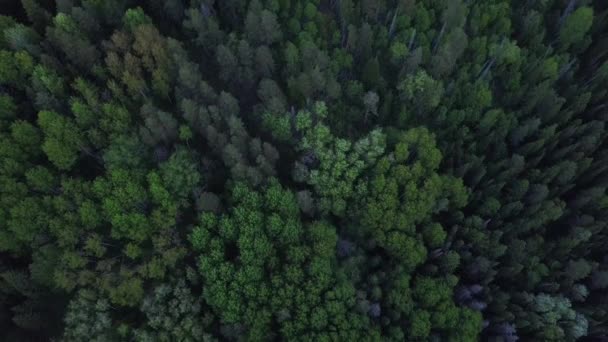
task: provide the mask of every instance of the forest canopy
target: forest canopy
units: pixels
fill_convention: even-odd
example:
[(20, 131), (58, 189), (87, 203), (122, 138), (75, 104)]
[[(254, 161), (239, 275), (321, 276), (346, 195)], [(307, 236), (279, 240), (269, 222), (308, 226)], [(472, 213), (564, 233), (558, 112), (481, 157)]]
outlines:
[(2, 0), (0, 12), (0, 341), (607, 341), (608, 331), (608, 2), (597, 0), (147, 0)]

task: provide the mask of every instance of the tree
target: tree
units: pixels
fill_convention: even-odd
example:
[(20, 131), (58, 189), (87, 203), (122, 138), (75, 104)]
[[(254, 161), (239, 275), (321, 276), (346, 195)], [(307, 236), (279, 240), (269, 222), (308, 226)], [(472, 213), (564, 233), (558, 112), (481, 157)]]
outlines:
[(208, 280), (203, 286), (205, 301), (213, 308), (224, 308), (220, 311), (220, 319), (227, 324), (236, 324), (247, 327), (246, 336), (257, 339), (272, 335), (270, 324), (278, 324), (280, 334), (285, 338), (308, 336), (312, 337), (319, 333), (328, 333), (331, 325), (339, 336), (356, 329), (360, 337), (370, 333), (364, 330), (365, 320), (348, 311), (354, 291), (350, 289), (351, 294), (343, 298), (339, 293), (340, 285), (331, 273), (331, 264), (337, 239), (334, 227), (322, 222), (316, 222), (305, 228), (308, 233), (304, 235), (305, 227), (300, 220), (300, 211), (294, 194), (273, 181), (262, 193), (253, 191), (243, 184), (235, 184), (231, 192), (231, 200), (234, 206), (228, 214), (202, 213), (200, 224), (193, 232), (190, 238), (194, 247), (201, 255), (199, 259), (199, 270)]
[[(153, 292), (144, 299), (140, 310), (146, 315), (147, 319), (146, 323), (143, 327), (136, 329), (133, 333), (135, 341), (148, 341), (152, 339), (163, 341), (171, 341), (177, 339), (183, 341), (203, 341), (212, 340), (212, 337), (204, 331), (205, 327), (198, 321), (202, 315), (202, 305), (200, 300), (193, 295), (185, 282), (182, 280), (176, 281), (172, 284), (163, 284), (155, 288)], [(206, 324), (210, 323), (210, 317), (203, 317)]]
[(152, 22), (151, 18), (146, 15), (141, 7), (135, 7), (137, 8), (128, 9), (125, 13), (123, 19), (123, 23), (127, 30), (133, 32), (138, 26), (151, 24)]
[(296, 130), (304, 134), (303, 138), (299, 144), (298, 149), (303, 152), (310, 154), (303, 157), (302, 164), (308, 169), (305, 181), (310, 184), (319, 196), (319, 209), (325, 212), (331, 212), (336, 215), (343, 216), (346, 210), (348, 201), (355, 195), (355, 185), (358, 177), (378, 159), (384, 152), (385, 137), (381, 131), (377, 130), (371, 132), (366, 136), (353, 144), (349, 141), (332, 136), (328, 127), (319, 122), (316, 126), (312, 126), (313, 114), (318, 119), (324, 119), (327, 109), (324, 103), (316, 103), (312, 113), (304, 110), (296, 115), (295, 122)]
[(41, 32), (47, 26), (51, 16), (43, 7), (34, 0), (22, 0), (21, 3), (26, 13), (29, 20), (33, 25), (37, 31)]
[(591, 7), (584, 6), (580, 7), (567, 17), (563, 25), (560, 29), (559, 36), (562, 47), (566, 49), (581, 42), (591, 27), (593, 20), (593, 10)]
[(419, 311), (412, 319), (410, 323), (410, 328), (409, 326), (410, 333), (409, 333), (411, 337), (421, 339), (428, 338), (431, 330), (430, 314), (426, 311)]
[[(169, 66), (169, 58), (167, 50), (167, 41), (153, 25), (145, 24), (139, 26), (139, 21), (144, 20), (140, 18), (141, 12), (133, 9), (126, 17), (127, 22), (135, 26), (133, 32), (118, 31), (113, 34), (110, 41), (107, 45), (107, 54), (105, 60), (107, 67), (115, 81), (125, 86), (129, 95), (138, 99), (153, 91), (155, 95), (165, 99), (169, 96), (172, 81), (170, 77)], [(107, 86), (120, 96), (120, 91), (110, 80)]]
[(253, 1), (250, 5), (245, 21), (245, 30), (248, 40), (255, 45), (270, 45), (277, 41), (281, 38), (281, 28), (278, 22), (275, 14), (265, 9), (261, 9), (258, 1)]
[(80, 27), (78, 22), (71, 16), (64, 13), (59, 13), (53, 19), (53, 27), (47, 28), (47, 34), (49, 41), (65, 54), (71, 62), (85, 72), (91, 71), (91, 67), (98, 63), (100, 58), (100, 54), (95, 45), (91, 43), (84, 30)]
[(31, 74), (34, 68), (34, 62), (31, 56), (27, 53), (22, 51), (14, 53), (4, 50), (0, 50), (0, 59), (1, 63), (0, 72), (0, 84), (10, 84), (19, 87), (23, 87), (26, 80)]
[[(380, 159), (377, 163), (370, 178), (357, 186), (359, 203), (353, 213), (360, 223), (361, 234), (374, 240), (392, 256), (399, 259), (405, 269), (412, 270), (426, 259), (428, 252), (416, 227), (426, 222), (437, 209), (437, 204), (442, 198), (451, 199), (454, 208), (464, 206), (467, 196), (462, 183), (452, 183), (449, 177), (441, 177), (435, 172), (441, 160), (441, 154), (435, 146), (434, 136), (424, 128), (416, 128), (399, 134), (391, 154)], [(445, 235), (440, 226), (434, 226), (440, 231), (435, 234)], [(439, 242), (430, 241), (430, 246), (437, 246)]]
[(108, 301), (97, 297), (96, 294), (90, 291), (83, 290), (78, 293), (73, 300), (71, 300), (64, 320), (66, 327), (63, 334), (63, 338), (68, 340), (93, 339), (93, 341), (103, 341), (107, 339), (116, 337), (116, 333), (112, 328), (112, 320), (110, 316), (110, 305)]
[(156, 108), (150, 104), (145, 104), (141, 109), (141, 115), (144, 119), (144, 126), (140, 128), (140, 134), (143, 141), (150, 145), (156, 145), (160, 143), (169, 144), (178, 138), (178, 124), (174, 117), (169, 113)]
[(443, 92), (443, 86), (441, 82), (436, 80), (431, 77), (424, 71), (420, 71), (413, 75), (408, 75), (405, 80), (398, 85), (401, 99), (405, 101), (406, 105), (406, 110), (409, 110), (408, 105), (419, 115), (427, 113), (436, 108), (440, 103)]
[[(561, 296), (555, 297), (542, 293), (537, 295), (523, 294), (523, 298), (530, 312), (522, 313), (522, 321), (518, 325), (522, 325), (521, 329), (536, 336), (544, 338), (548, 340), (571, 339), (576, 339), (587, 334), (588, 322), (584, 316), (574, 311), (569, 300)], [(524, 319), (532, 323), (526, 326)]]
[(431, 61), (433, 68), (431, 69), (434, 77), (438, 78), (452, 71), (458, 60), (461, 57), (465, 50), (468, 42), (468, 37), (462, 29), (459, 28), (455, 29), (446, 36), (446, 42), (439, 47), (437, 54), (433, 57)]
[(195, 161), (195, 156), (190, 152), (183, 148), (178, 148), (171, 156), (168, 161), (165, 162), (160, 165), (160, 171), (163, 182), (166, 188), (179, 202), (186, 203), (191, 195), (193, 190), (197, 188), (201, 180), (201, 176)]
[(42, 146), (42, 148), (51, 162), (60, 170), (69, 170), (74, 164), (78, 158), (78, 154), (82, 148), (84, 143), (83, 138), (77, 127), (71, 119), (63, 116), (55, 112), (49, 111), (41, 111), (38, 115), (38, 122), (45, 137)]

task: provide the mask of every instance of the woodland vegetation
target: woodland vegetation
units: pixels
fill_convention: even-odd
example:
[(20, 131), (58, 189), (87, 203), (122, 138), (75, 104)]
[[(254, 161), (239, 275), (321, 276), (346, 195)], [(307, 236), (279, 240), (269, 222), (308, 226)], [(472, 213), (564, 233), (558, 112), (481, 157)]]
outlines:
[(608, 341), (608, 2), (584, 0), (20, 0), (0, 16), (0, 340), (10, 341)]

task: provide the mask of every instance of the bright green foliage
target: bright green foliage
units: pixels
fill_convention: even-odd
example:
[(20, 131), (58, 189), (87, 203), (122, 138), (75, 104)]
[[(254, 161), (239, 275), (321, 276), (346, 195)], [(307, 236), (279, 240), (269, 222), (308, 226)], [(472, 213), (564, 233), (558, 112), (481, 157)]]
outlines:
[(180, 140), (185, 141), (187, 142), (193, 138), (193, 133), (191, 129), (187, 126), (182, 125), (179, 129), (179, 136)]
[(436, 147), (433, 135), (424, 128), (414, 128), (398, 135), (392, 154), (380, 159), (374, 169), (370, 178), (358, 186), (360, 206), (353, 211), (353, 215), (360, 220), (361, 233), (373, 239), (392, 256), (397, 258), (406, 269), (412, 270), (425, 260), (428, 252), (421, 235), (439, 234), (438, 238), (429, 238), (431, 246), (435, 247), (442, 242), (441, 235), (446, 236), (440, 226), (431, 228), (440, 232), (427, 231), (422, 224), (429, 220), (432, 214), (439, 210), (438, 204), (445, 200), (452, 200), (452, 208), (462, 207), (466, 202), (467, 195), (462, 183), (453, 183), (452, 178), (439, 176), (436, 172), (441, 160), (441, 154)]
[(422, 70), (413, 75), (409, 75), (397, 86), (400, 93), (400, 97), (404, 100), (407, 110), (411, 110), (417, 113), (426, 113), (436, 108), (439, 104), (444, 91), (442, 83), (434, 79)]
[(118, 169), (111, 172), (108, 179), (100, 179), (95, 182), (93, 188), (98, 197), (102, 199), (104, 214), (112, 224), (112, 238), (128, 238), (137, 241), (143, 241), (155, 227), (148, 222), (145, 214), (144, 208), (149, 200), (145, 187), (142, 183), (137, 181), (136, 175), (130, 173), (125, 170)]
[(348, 202), (355, 193), (355, 185), (357, 180), (365, 170), (371, 166), (384, 151), (385, 137), (381, 131), (377, 130), (371, 131), (369, 135), (353, 143), (347, 140), (334, 137), (327, 126), (320, 123), (311, 127), (312, 118), (321, 119), (326, 115), (325, 103), (316, 103), (313, 113), (305, 111), (298, 113), (296, 119), (296, 128), (304, 133), (304, 137), (299, 145), (298, 149), (313, 156), (318, 160), (318, 168), (312, 168), (303, 163), (295, 166), (304, 169), (303, 180), (310, 184), (320, 197), (319, 208), (325, 212), (329, 212), (339, 216), (344, 215)]
[[(145, 279), (162, 279), (168, 269), (183, 257), (183, 250), (179, 244), (170, 245), (166, 235), (175, 222), (176, 205), (171, 202), (169, 193), (153, 181), (158, 181), (158, 177), (151, 177), (149, 186), (140, 175), (129, 173), (123, 169), (117, 169), (110, 172), (108, 179), (97, 179), (93, 184), (75, 181), (62, 181), (63, 194), (52, 199), (56, 214), (50, 222), (50, 230), (63, 249), (54, 278), (56, 285), (70, 291), (78, 285), (82, 286), (96, 284), (102, 294), (113, 304), (125, 306), (137, 306), (142, 298)], [(128, 266), (122, 265), (118, 273), (110, 272), (113, 268), (119, 266), (117, 258), (111, 257), (117, 253), (124, 260), (129, 260)], [(153, 246), (154, 254), (150, 253)], [(87, 260), (95, 261), (90, 264)]]
[(431, 248), (437, 248), (442, 246), (447, 236), (447, 234), (441, 225), (437, 223), (434, 223), (426, 227), (425, 227), (422, 233), (426, 244)]
[(193, 154), (184, 149), (178, 149), (169, 159), (169, 160), (160, 165), (160, 172), (164, 187), (177, 199), (181, 202), (186, 202), (192, 192), (198, 185), (201, 177)]
[[(193, 246), (200, 252), (199, 267), (206, 280), (203, 286), (204, 298), (211, 307), (219, 312), (221, 320), (228, 324), (244, 324), (247, 328), (247, 338), (259, 341), (270, 335), (271, 324), (278, 324), (283, 338), (319, 338), (331, 336), (350, 337), (371, 334), (363, 328), (364, 318), (349, 312), (348, 306), (352, 305), (352, 300), (337, 293), (340, 286), (330, 270), (337, 237), (333, 227), (325, 223), (317, 222), (304, 226), (300, 219), (300, 212), (294, 194), (273, 183), (263, 192), (254, 192), (242, 184), (236, 184), (232, 190), (231, 201), (234, 207), (227, 215), (202, 214), (200, 224), (191, 235)], [(338, 295), (335, 302), (325, 300)], [(330, 325), (336, 329), (331, 334)]]
[(54, 70), (48, 68), (42, 65), (38, 65), (33, 69), (32, 76), (34, 86), (42, 91), (46, 91), (53, 95), (58, 96), (63, 95), (65, 90), (65, 86), (64, 81), (61, 76), (57, 74)]
[(427, 311), (419, 310), (413, 317), (410, 323), (409, 332), (410, 336), (414, 338), (421, 339), (428, 338), (431, 330), (430, 314)]
[(78, 28), (76, 24), (71, 17), (63, 13), (58, 13), (53, 19), (54, 25), (59, 28), (69, 33), (73, 34), (77, 34)]
[(34, 71), (34, 65), (32, 57), (26, 52), (21, 51), (17, 52), (12, 52), (5, 50), (0, 50), (0, 84), (13, 84), (19, 87), (23, 87), (27, 78)]
[(45, 137), (42, 146), (43, 150), (49, 159), (55, 166), (61, 170), (67, 170), (71, 168), (77, 160), (79, 151), (83, 148), (83, 139), (77, 127), (72, 120), (55, 112), (49, 111), (41, 111), (38, 115), (38, 123)]
[(272, 134), (275, 139), (282, 141), (287, 141), (291, 138), (292, 132), (292, 125), (289, 114), (280, 115), (280, 116), (272, 114), (271, 112), (265, 112), (262, 117), (263, 123)]
[(125, 26), (129, 31), (133, 31), (137, 27), (142, 25), (151, 24), (151, 18), (146, 15), (141, 7), (135, 7), (137, 8), (128, 9), (125, 14), (123, 18), (123, 22)]
[(570, 46), (581, 42), (593, 24), (593, 8), (584, 6), (580, 7), (567, 17), (563, 25), (560, 29), (560, 43), (566, 48)]
[(407, 50), (407, 45), (401, 42), (396, 42), (391, 45), (390, 52), (391, 62), (396, 65), (400, 65), (407, 55), (408, 49)]

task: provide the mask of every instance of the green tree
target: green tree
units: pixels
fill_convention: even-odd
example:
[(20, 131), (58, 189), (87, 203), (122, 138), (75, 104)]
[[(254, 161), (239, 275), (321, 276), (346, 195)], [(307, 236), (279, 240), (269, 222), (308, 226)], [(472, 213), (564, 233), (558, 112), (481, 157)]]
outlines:
[(195, 161), (197, 156), (183, 148), (178, 148), (172, 156), (165, 162), (160, 165), (160, 173), (165, 188), (180, 202), (187, 203), (192, 194), (193, 190), (197, 188), (201, 180), (200, 172)]
[(411, 110), (420, 115), (428, 113), (439, 105), (444, 90), (442, 82), (434, 79), (428, 75), (425, 71), (420, 71), (415, 74), (407, 76), (403, 81), (399, 83), (398, 87), (401, 99), (405, 101), (405, 110)]
[(283, 188), (276, 182), (272, 182), (263, 192), (256, 192), (241, 184), (235, 184), (231, 192), (232, 209), (225, 215), (202, 213), (200, 224), (193, 232), (190, 238), (194, 248), (200, 253), (199, 268), (207, 280), (203, 286), (205, 302), (220, 314), (220, 319), (227, 324), (241, 324), (247, 328), (246, 337), (253, 339), (263, 339), (274, 334), (270, 329), (272, 324), (279, 324), (277, 332), (287, 339), (306, 336), (310, 338), (319, 337), (333, 330), (339, 336), (364, 336), (370, 334), (365, 327), (366, 320), (349, 310), (354, 292), (351, 286), (344, 289), (351, 293), (344, 298), (338, 291), (345, 285), (336, 284), (337, 280), (332, 274), (331, 263), (337, 238), (334, 227), (322, 222), (316, 222), (305, 227), (300, 218), (300, 210), (294, 194)]
[(79, 130), (73, 121), (69, 118), (52, 111), (41, 111), (38, 115), (38, 123), (45, 137), (41, 147), (51, 162), (60, 170), (69, 170), (77, 160), (79, 152), (83, 149), (84, 140)]
[(591, 7), (583, 6), (580, 7), (567, 17), (560, 29), (559, 35), (560, 41), (564, 49), (581, 42), (591, 27), (593, 22), (593, 10)]

